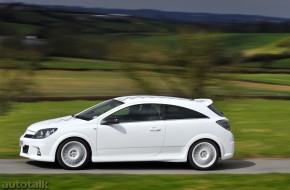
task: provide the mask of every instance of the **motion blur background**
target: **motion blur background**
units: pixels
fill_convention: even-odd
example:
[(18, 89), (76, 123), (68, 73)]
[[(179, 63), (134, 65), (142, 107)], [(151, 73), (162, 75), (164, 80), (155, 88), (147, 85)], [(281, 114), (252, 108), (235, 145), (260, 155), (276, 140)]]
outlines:
[(143, 94), (166, 95), (190, 98), (212, 98), (218, 107), (230, 119), (236, 139), (236, 158), (266, 157), (271, 158), (290, 158), (290, 131), (289, 124), (290, 102), (290, 18), (281, 18), (261, 16), (168, 12), (146, 9), (134, 10), (46, 5), (37, 5), (18, 3), (0, 3), (0, 135), (0, 158), (18, 158), (18, 138), (30, 124), (42, 120), (76, 113), (105, 99), (118, 96)]

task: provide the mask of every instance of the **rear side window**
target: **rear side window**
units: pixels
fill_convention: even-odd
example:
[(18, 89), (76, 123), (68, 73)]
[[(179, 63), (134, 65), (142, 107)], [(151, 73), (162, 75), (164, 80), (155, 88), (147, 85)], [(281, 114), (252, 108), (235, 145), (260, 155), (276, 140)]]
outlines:
[(204, 118), (208, 118), (208, 117), (200, 113), (193, 110), (182, 107), (169, 105), (166, 105), (165, 108), (165, 119), (169, 120), (172, 119), (193, 119)]
[(222, 112), (221, 112), (216, 108), (213, 106), (213, 104), (209, 106), (208, 107), (208, 108), (219, 116), (223, 117), (224, 116)]

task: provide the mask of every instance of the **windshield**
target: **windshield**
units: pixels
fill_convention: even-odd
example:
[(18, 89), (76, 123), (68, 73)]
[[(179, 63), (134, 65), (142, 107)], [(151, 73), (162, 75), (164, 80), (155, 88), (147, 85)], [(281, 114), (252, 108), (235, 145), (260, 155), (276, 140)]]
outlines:
[(120, 105), (124, 103), (113, 99), (110, 100), (106, 101), (96, 105), (74, 116), (75, 117), (80, 119), (87, 120), (88, 121), (93, 119), (114, 108), (119, 106)]

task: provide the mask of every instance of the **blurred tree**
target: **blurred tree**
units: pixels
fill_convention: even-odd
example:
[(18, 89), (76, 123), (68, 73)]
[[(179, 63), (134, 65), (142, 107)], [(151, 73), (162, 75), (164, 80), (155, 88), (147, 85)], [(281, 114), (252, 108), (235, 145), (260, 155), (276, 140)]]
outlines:
[[(232, 57), (228, 56), (225, 56), (225, 51), (221, 41), (216, 34), (205, 32), (188, 33), (182, 32), (179, 36), (176, 46), (177, 46), (177, 52), (171, 55), (166, 55), (172, 60), (166, 64), (155, 64), (155, 70), (158, 71), (158, 75), (166, 85), (168, 87), (170, 95), (176, 95), (190, 98), (197, 97), (209, 97), (215, 95), (215, 90), (219, 88), (219, 85), (225, 83), (224, 77), (220, 76), (218, 69), (223, 66), (232, 62)], [(144, 73), (140, 73), (139, 64), (132, 64), (143, 52), (138, 50), (138, 45), (131, 43), (125, 40), (126, 44), (120, 40), (118, 45), (115, 44), (114, 47), (119, 50), (112, 53), (114, 59), (118, 58), (118, 60), (124, 61), (124, 68), (125, 74), (135, 81), (138, 85), (142, 87), (145, 92), (149, 94), (153, 94), (160, 93), (158, 84), (150, 78), (144, 77)], [(167, 67), (171, 65), (177, 66), (174, 70)], [(158, 55), (159, 50), (155, 49), (156, 53), (154, 54)], [(129, 65), (128, 62), (132, 62)]]
[(4, 40), (0, 45), (0, 57), (1, 63), (7, 63), (7, 64), (8, 68), (12, 68), (8, 64), (15, 61), (12, 60), (21, 60), (26, 64), (17, 65), (13, 65), (13, 69), (7, 69), (4, 68), (0, 69), (0, 116), (8, 112), (12, 107), (12, 102), (19, 97), (24, 96), (29, 93), (34, 85), (33, 78), (33, 71), (35, 66), (42, 57), (36, 50), (24, 47), (18, 39), (9, 39)]
[(107, 50), (106, 52), (107, 45), (109, 42), (105, 40), (101, 39), (104, 37), (100, 36), (98, 39), (95, 35), (94, 37), (77, 35), (73, 34), (68, 30), (52, 30), (49, 38), (47, 38), (47, 43), (45, 48), (47, 53), (51, 56), (72, 57), (84, 58), (91, 59), (105, 59), (107, 55)]
[(43, 53), (42, 49), (43, 48), (38, 46), (24, 45), (21, 39), (17, 37), (10, 37), (3, 39), (0, 44), (0, 59), (14, 59), (18, 60), (27, 61), (27, 66), (29, 67), (35, 65), (35, 63), (45, 59), (46, 55)]
[(22, 46), (20, 38), (16, 37), (6, 37), (8, 38), (4, 38), (1, 43), (1, 47), (3, 47), (9, 49), (20, 49)]
[(27, 70), (18, 69), (16, 70), (0, 70), (0, 116), (5, 114), (6, 113), (11, 110), (12, 106), (12, 102), (16, 99), (21, 96), (23, 96), (28, 93), (30, 89), (33, 84), (31, 72)]
[(154, 88), (150, 82), (149, 80), (144, 79), (144, 77), (142, 77), (141, 70), (139, 67), (138, 63), (132, 63), (138, 60), (140, 60), (138, 56), (140, 55), (140, 51), (138, 51), (140, 47), (139, 45), (129, 40), (129, 39), (124, 38), (119, 40), (112, 44), (112, 46), (110, 50), (110, 55), (109, 59), (113, 60), (117, 60), (121, 62), (122, 64), (123, 70), (125, 75), (130, 79), (134, 80), (137, 84), (143, 88), (146, 93), (153, 93), (155, 92)]
[(172, 73), (173, 75), (182, 79), (184, 84), (189, 91), (189, 95), (192, 97), (201, 97), (210, 96), (209, 92), (208, 87), (212, 85), (213, 80), (215, 80), (219, 74), (217, 67), (222, 64), (227, 64), (227, 62), (224, 55), (225, 54), (223, 46), (221, 41), (216, 34), (204, 32), (188, 33), (185, 32), (180, 35), (179, 52), (174, 56), (173, 60), (174, 60), (184, 67), (182, 74), (178, 73)]
[(162, 64), (169, 63), (171, 58), (168, 56), (168, 52), (169, 52), (163, 42), (159, 43), (152, 44), (141, 41), (136, 40), (134, 37), (130, 36), (125, 36), (121, 38), (119, 37), (114, 40), (112, 40), (111, 47), (112, 48), (109, 48), (110, 55), (108, 59), (116, 61), (134, 62), (143, 63), (147, 63)]

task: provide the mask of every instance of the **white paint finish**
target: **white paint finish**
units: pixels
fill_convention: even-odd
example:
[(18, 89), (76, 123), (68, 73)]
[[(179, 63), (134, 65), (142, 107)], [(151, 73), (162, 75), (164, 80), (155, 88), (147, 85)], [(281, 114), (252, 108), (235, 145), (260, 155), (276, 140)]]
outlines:
[[(195, 142), (202, 139), (210, 139), (217, 143), (220, 149), (222, 159), (227, 159), (232, 157), (234, 152), (234, 139), (232, 133), (218, 125), (215, 121), (228, 118), (218, 116), (207, 107), (213, 101), (208, 99), (200, 99), (194, 100), (179, 98), (159, 96), (129, 96), (116, 98), (116, 100), (123, 101), (123, 104), (89, 121), (79, 119), (69, 116), (49, 120), (36, 123), (29, 126), (27, 131), (21, 136), (22, 146), (27, 145), (31, 146), (31, 150), (26, 154), (21, 152), (21, 156), (36, 160), (53, 162), (55, 159), (55, 154), (60, 143), (64, 140), (71, 137), (78, 137), (87, 141), (90, 146), (92, 153), (92, 162), (99, 162), (137, 161), (158, 161), (183, 162), (187, 161), (187, 156), (190, 146)], [(109, 115), (128, 106), (139, 104), (146, 104), (148, 103), (173, 105), (191, 109), (206, 115), (209, 119), (195, 119), (165, 120), (127, 123), (122, 123), (111, 125), (101, 125), (100, 122)], [(38, 139), (24, 138), (24, 134), (35, 134), (37, 131), (46, 128), (57, 128), (57, 131), (50, 136), (44, 139)], [(36, 155), (35, 147), (39, 147), (41, 151), (41, 156)]]
[(193, 137), (199, 134), (205, 133), (205, 132), (210, 130), (211, 126), (209, 119), (185, 119), (183, 120), (166, 120), (166, 135), (164, 143), (164, 147), (171, 146), (180, 146), (182, 147), (187, 144), (188, 141)]
[(111, 125), (99, 125), (98, 129), (97, 140), (97, 152), (99, 157), (108, 156), (153, 156), (159, 154), (163, 145), (164, 138), (165, 132), (165, 123), (162, 119), (162, 121), (151, 121), (141, 122), (123, 123)]
[(47, 120), (35, 123), (29, 126), (27, 130), (33, 131), (36, 132), (41, 129), (50, 128), (61, 128), (69, 126), (71, 127), (74, 126), (81, 126), (86, 124), (87, 123), (86, 121), (75, 118), (74, 118), (71, 116), (66, 116), (64, 117), (63, 117)]

